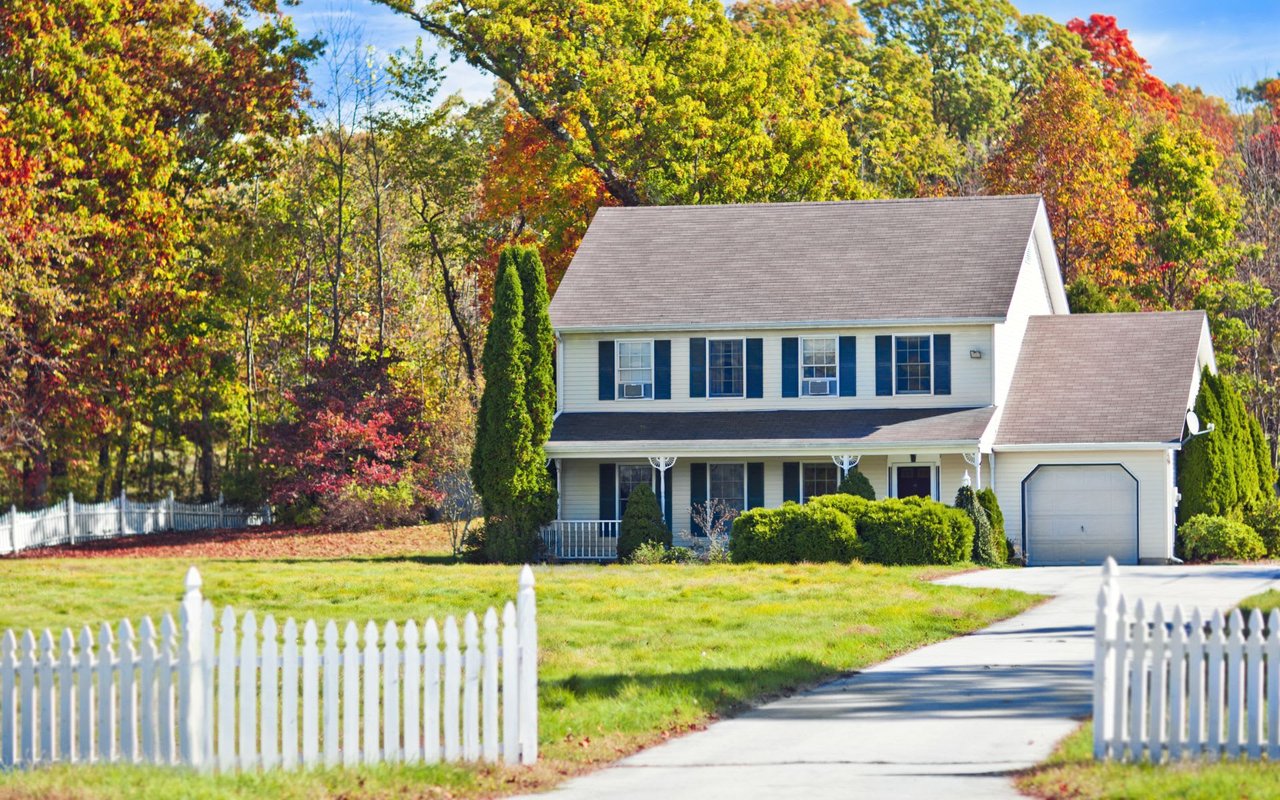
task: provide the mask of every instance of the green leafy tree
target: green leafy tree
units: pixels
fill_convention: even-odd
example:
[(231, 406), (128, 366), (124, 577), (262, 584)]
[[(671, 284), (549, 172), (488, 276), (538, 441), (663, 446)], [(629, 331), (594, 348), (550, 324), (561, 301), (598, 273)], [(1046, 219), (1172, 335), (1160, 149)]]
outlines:
[(1141, 310), (1137, 302), (1119, 287), (1113, 287), (1110, 292), (1104, 290), (1088, 277), (1081, 277), (1067, 285), (1066, 290), (1069, 307), (1072, 313), (1099, 313), (1132, 312)]
[(837, 493), (847, 494), (864, 498), (868, 500), (875, 500), (875, 492), (869, 480), (855, 467), (851, 467), (837, 488)]
[(1198, 128), (1160, 126), (1147, 133), (1138, 149), (1128, 177), (1149, 211), (1151, 223), (1144, 240), (1151, 260), (1140, 268), (1138, 290), (1169, 308), (1189, 308), (1199, 287), (1207, 282), (1232, 280), (1239, 254), (1232, 244), (1241, 219), (1240, 198), (1234, 190), (1219, 185), (1215, 178), (1221, 159), (1213, 143)]
[(633, 490), (627, 499), (626, 507), (620, 525), (620, 531), (617, 546), (619, 559), (626, 560), (643, 544), (648, 543), (670, 547), (672, 543), (672, 535), (665, 523), (656, 495), (648, 484), (642, 484)]
[(534, 445), (541, 448), (549, 438), (556, 407), (556, 392), (554, 372), (555, 341), (548, 310), (549, 302), (546, 275), (536, 247), (526, 247), (515, 250), (515, 260), (519, 274), (524, 301), (523, 333), (526, 344), (526, 397)]

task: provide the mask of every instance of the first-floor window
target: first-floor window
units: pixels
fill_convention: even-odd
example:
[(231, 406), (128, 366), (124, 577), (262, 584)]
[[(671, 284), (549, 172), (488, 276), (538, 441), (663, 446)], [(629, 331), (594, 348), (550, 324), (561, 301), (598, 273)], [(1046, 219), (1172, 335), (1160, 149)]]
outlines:
[(729, 509), (738, 512), (744, 511), (746, 507), (745, 465), (741, 464), (710, 464), (708, 474), (708, 498), (719, 500)]
[(639, 341), (618, 341), (617, 346), (617, 397), (624, 399), (641, 399), (653, 397), (653, 342), (645, 340)]
[(839, 485), (839, 471), (834, 463), (825, 464), (819, 463), (803, 464), (802, 501), (807, 501), (812, 498), (835, 493)]
[(617, 468), (618, 501), (617, 506), (618, 519), (621, 519), (625, 512), (627, 501), (633, 490), (643, 484), (652, 486), (652, 468), (648, 465), (620, 464)]
[(744, 339), (709, 339), (708, 344), (707, 366), (709, 397), (744, 397), (744, 366), (745, 362), (744, 351)]
[(895, 376), (897, 394), (930, 394), (932, 385), (932, 336), (895, 336)]

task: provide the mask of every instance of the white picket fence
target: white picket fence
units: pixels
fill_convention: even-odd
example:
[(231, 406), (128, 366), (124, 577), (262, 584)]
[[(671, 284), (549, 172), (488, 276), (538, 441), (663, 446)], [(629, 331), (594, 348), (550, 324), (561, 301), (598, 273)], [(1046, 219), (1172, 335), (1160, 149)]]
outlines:
[(7, 513), (0, 515), (0, 555), (19, 552), (26, 549), (161, 532), (243, 528), (271, 522), (270, 509), (252, 510), (227, 506), (220, 495), (218, 502), (191, 504), (177, 502), (171, 492), (167, 498), (153, 502), (130, 501), (123, 491), (120, 496), (109, 501), (92, 504), (78, 503), (72, 494), (56, 505), (33, 512), (20, 512), (12, 505)]
[(1131, 607), (1120, 590), (1116, 564), (1110, 557), (1104, 566), (1096, 620), (1094, 679), (1094, 757), (1099, 760), (1174, 762), (1187, 758), (1260, 758), (1264, 750), (1271, 761), (1280, 758), (1280, 612), (1273, 610), (1266, 619), (1255, 608), (1246, 619), (1237, 608), (1226, 617), (1217, 609), (1206, 620), (1198, 609), (1187, 616), (1180, 607), (1170, 613), (1159, 603), (1149, 610), (1140, 599)]
[(113, 632), (104, 622), (95, 641), (88, 625), (76, 637), (66, 628), (55, 650), (53, 634), (6, 631), (0, 639), (0, 769), (53, 763), (137, 763), (179, 765), (224, 771), (404, 762), (475, 761), (533, 764), (537, 756), (537, 628), (533, 573), (527, 565), (520, 574), (517, 602), (505, 604), (501, 624), (493, 607), (484, 614), (482, 631), (474, 613), (467, 613), (461, 632), (454, 616), (445, 618), (442, 637), (435, 621), (365, 625), (362, 638), (354, 622), (347, 622), (340, 637), (338, 624), (328, 621), (321, 640), (316, 622), (287, 620), (281, 630), (269, 614), (260, 625), (252, 611), (240, 617), (228, 606), (215, 629), (213, 605), (202, 598), (200, 574), (191, 567), (177, 621), (167, 613), (158, 628), (147, 617), (136, 634), (127, 619)]

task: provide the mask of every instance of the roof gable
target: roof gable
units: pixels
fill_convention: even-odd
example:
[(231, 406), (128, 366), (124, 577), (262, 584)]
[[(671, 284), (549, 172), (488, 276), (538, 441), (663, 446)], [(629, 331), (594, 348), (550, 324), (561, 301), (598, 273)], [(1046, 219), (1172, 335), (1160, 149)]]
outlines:
[(551, 303), (552, 323), (559, 329), (603, 330), (632, 328), (767, 326), (931, 320), (998, 319), (1005, 317), (1040, 205), (1039, 196), (1019, 196), (703, 206), (609, 207), (599, 209)]
[(1030, 318), (994, 445), (1102, 443), (1167, 443), (1181, 440), (1189, 392), (1194, 394), (1207, 324), (1203, 311), (1038, 316)]

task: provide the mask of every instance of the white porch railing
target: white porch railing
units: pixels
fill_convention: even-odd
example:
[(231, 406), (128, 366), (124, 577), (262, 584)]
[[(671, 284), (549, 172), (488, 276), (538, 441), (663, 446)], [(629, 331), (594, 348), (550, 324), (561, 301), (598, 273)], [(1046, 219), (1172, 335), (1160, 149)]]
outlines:
[(548, 553), (558, 560), (567, 561), (577, 560), (592, 561), (616, 560), (618, 535), (620, 522), (616, 520), (556, 520), (542, 529), (542, 537), (547, 546)]

